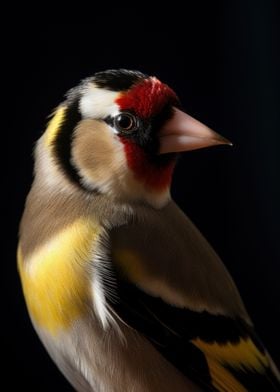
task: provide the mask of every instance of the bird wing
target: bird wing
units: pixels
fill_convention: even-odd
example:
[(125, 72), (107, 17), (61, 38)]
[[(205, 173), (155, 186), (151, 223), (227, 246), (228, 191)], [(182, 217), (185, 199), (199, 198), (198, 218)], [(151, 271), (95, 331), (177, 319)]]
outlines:
[(103, 282), (105, 289), (107, 302), (124, 322), (145, 336), (161, 354), (185, 375), (196, 382), (206, 390), (234, 392), (253, 391), (279, 391), (279, 381), (276, 369), (256, 335), (234, 283), (217, 255), (200, 233), (172, 201), (164, 210), (147, 210), (140, 206), (136, 214), (128, 223), (110, 230), (111, 267), (116, 284), (115, 292), (112, 296), (112, 285), (106, 290), (106, 278)]

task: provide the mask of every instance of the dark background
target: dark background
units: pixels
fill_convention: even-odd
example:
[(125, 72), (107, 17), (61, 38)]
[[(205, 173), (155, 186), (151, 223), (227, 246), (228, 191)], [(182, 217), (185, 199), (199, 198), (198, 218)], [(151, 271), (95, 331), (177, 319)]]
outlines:
[(32, 178), (32, 151), (34, 143), (44, 129), (47, 115), (62, 99), (64, 93), (81, 79), (99, 70), (122, 67), (140, 70), (157, 76), (175, 89), (188, 113), (199, 119), (235, 143), (233, 148), (224, 146), (187, 153), (180, 159), (173, 183), (173, 197), (201, 230), (222, 258), (236, 281), (259, 334), (279, 366), (280, 362), (279, 277), (280, 270), (279, 229), (280, 110), (279, 13), (276, 7), (277, 1), (237, 1), (196, 2), (184, 10), (179, 7), (160, 8), (155, 12), (136, 3), (129, 9), (122, 6), (112, 9), (88, 11), (90, 23), (84, 24), (10, 25), (3, 36), (7, 52), (1, 62), (8, 67), (2, 81), (8, 83), (6, 99), (7, 109), (2, 117), (7, 121), (2, 134), (9, 140), (1, 145), (2, 155), (5, 159), (2, 169), (2, 182), (9, 207), (5, 201), (3, 216), (9, 216), (5, 225), (4, 258), (2, 265), (2, 338), (7, 378), (10, 384), (20, 382), (20, 387), (29, 391), (72, 390), (49, 359), (31, 326), (27, 314), (16, 269), (17, 228)]

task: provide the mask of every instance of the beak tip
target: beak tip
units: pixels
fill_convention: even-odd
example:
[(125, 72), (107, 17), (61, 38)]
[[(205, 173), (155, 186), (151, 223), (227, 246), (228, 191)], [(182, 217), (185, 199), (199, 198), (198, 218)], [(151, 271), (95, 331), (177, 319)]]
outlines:
[(233, 146), (233, 143), (229, 140), (223, 137), (219, 137), (219, 144), (227, 145), (231, 147)]

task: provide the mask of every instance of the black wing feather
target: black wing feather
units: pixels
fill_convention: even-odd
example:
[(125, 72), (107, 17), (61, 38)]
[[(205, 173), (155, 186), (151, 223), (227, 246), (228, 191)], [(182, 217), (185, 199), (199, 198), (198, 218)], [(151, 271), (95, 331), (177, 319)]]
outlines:
[[(241, 319), (234, 319), (220, 315), (213, 315), (207, 312), (197, 312), (184, 308), (175, 307), (165, 302), (160, 298), (151, 296), (126, 279), (121, 271), (117, 267), (112, 267), (116, 283), (116, 295), (107, 295), (107, 302), (124, 322), (145, 336), (156, 349), (183, 374), (198, 384), (206, 391), (219, 391), (214, 385), (205, 354), (192, 342), (197, 338), (209, 343), (214, 342), (222, 344), (237, 343), (242, 339), (250, 338), (261, 353), (265, 352), (263, 347), (254, 333), (253, 328)], [(249, 391), (279, 391), (278, 381), (268, 367), (263, 375), (252, 370), (244, 372), (233, 367), (227, 366), (227, 370)], [(111, 285), (106, 291), (106, 280), (104, 280), (105, 292), (112, 293)]]

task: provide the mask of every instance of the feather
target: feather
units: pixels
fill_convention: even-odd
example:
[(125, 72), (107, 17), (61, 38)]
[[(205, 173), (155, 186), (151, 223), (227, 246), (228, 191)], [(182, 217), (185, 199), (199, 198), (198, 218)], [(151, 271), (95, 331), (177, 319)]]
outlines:
[[(241, 392), (246, 391), (277, 391), (278, 379), (272, 372), (269, 358), (255, 334), (253, 327), (238, 293), (229, 275), (219, 259), (202, 236), (187, 218), (183, 218), (178, 208), (172, 203), (162, 211), (138, 211), (139, 218), (121, 227), (113, 229), (110, 234), (112, 251), (113, 271), (117, 284), (117, 300), (107, 299), (113, 309), (124, 322), (145, 336), (162, 355), (186, 376), (206, 390)], [(151, 247), (147, 242), (150, 238), (153, 242)]]

